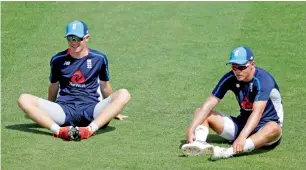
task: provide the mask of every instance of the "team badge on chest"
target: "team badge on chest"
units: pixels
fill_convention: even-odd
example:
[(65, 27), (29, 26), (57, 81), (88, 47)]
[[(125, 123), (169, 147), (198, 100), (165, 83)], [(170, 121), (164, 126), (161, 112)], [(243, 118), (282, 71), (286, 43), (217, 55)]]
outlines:
[(92, 68), (92, 60), (91, 59), (87, 59), (87, 67), (88, 69)]

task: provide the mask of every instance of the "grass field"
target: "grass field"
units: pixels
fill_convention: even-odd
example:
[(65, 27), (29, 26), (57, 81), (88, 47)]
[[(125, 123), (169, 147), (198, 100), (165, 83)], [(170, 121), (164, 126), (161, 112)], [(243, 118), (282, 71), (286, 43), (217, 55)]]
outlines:
[[(165, 169), (169, 170), (190, 169), (304, 169), (306, 165), (306, 134), (304, 130), (306, 123), (305, 115), (306, 101), (305, 57), (306, 2), (300, 2), (1, 2), (1, 9), (1, 71), (2, 75), (1, 104), (1, 169), (39, 170), (56, 169), (108, 169), (112, 170), (121, 169)], [(191, 120), (195, 109), (200, 106), (212, 90), (221, 76), (230, 69), (225, 63), (231, 50), (240, 45), (245, 45), (253, 49), (258, 66), (266, 69), (274, 76), (280, 87), (285, 113), (283, 133), (283, 140), (280, 146), (270, 151), (260, 150), (252, 154), (214, 162), (208, 161), (209, 156), (183, 158), (180, 147), (185, 141), (185, 131)], [(41, 128), (30, 120), (25, 119), (16, 102), (21, 93), (27, 93), (46, 98), (49, 81), (49, 63), (51, 56), (67, 47), (64, 37), (66, 23), (76, 19), (87, 22), (91, 36), (89, 46), (104, 52), (108, 57), (113, 89), (127, 88), (133, 97), (123, 113), (130, 116), (126, 121), (113, 120), (107, 130), (100, 130), (96, 136), (80, 142), (66, 142), (52, 137), (49, 130)], [(223, 101), (216, 109), (235, 116), (238, 112), (238, 107), (233, 94), (228, 93)], [(227, 146), (223, 140), (211, 132), (209, 139), (213, 144)]]

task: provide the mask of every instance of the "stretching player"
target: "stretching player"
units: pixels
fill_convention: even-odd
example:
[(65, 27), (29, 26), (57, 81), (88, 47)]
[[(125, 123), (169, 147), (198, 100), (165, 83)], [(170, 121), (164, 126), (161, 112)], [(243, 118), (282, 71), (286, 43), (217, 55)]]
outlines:
[[(109, 122), (114, 118), (123, 119), (128, 117), (120, 114), (120, 113), (131, 98), (129, 92), (125, 89), (121, 89), (115, 92), (112, 91), (108, 67), (108, 61), (105, 55), (99, 51), (87, 48), (87, 43), (90, 37), (86, 24), (81, 21), (73, 21), (67, 25), (65, 38), (67, 39), (69, 48), (53, 56), (50, 63), (51, 67), (50, 82), (48, 93), (48, 100), (43, 99), (29, 94), (21, 94), (18, 100), (18, 104), (28, 117), (43, 127), (49, 129), (57, 137), (67, 140), (80, 140), (89, 138), (96, 131), (102, 127), (106, 127)], [(99, 99), (101, 93), (103, 97), (103, 101)]]
[[(273, 77), (268, 72), (261, 68), (255, 66), (254, 57), (252, 51), (248, 48), (242, 46), (232, 50), (228, 64), (231, 64), (232, 70), (224, 75), (201, 108), (198, 108), (195, 112), (193, 120), (187, 130), (187, 144), (182, 146), (183, 153), (187, 156), (197, 156), (205, 154), (212, 154), (211, 159), (214, 160), (222, 158), (227, 158), (243, 152), (248, 152), (264, 146), (275, 146), (280, 143), (282, 134), (283, 112), (282, 102), (278, 86)], [(214, 111), (213, 109), (220, 101), (224, 96), (228, 90), (232, 91), (235, 95), (240, 108), (240, 115), (237, 117), (232, 117), (225, 114)], [(231, 147), (227, 148), (216, 147), (206, 142), (208, 133), (210, 128), (222, 137), (233, 143)]]

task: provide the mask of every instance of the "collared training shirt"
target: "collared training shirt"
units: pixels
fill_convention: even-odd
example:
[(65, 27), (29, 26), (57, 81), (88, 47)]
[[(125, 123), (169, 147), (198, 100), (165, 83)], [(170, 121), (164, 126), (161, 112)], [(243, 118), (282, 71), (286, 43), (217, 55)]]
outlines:
[(64, 51), (60, 52), (53, 56), (50, 62), (51, 70), (49, 79), (51, 83), (55, 83), (59, 81), (60, 87), (59, 93), (56, 102), (65, 103), (94, 103), (99, 101), (100, 95), (98, 91), (100, 90), (99, 85), (99, 80), (104, 81), (109, 81), (110, 79), (108, 68), (108, 61), (105, 55), (97, 50), (89, 49), (88, 55), (80, 59), (76, 59), (70, 56), (68, 48)]
[(266, 122), (273, 121), (278, 122), (282, 127), (283, 119), (283, 108), (279, 88), (276, 82), (272, 76), (268, 72), (261, 68), (256, 67), (256, 71), (254, 77), (250, 82), (246, 82), (238, 81), (234, 75), (233, 70), (225, 74), (218, 83), (212, 93), (215, 96), (220, 99), (222, 99), (228, 90), (232, 91), (235, 95), (237, 100), (240, 107), (240, 117), (245, 123), (252, 112), (253, 108), (253, 103), (256, 101), (267, 101), (266, 106), (262, 115), (261, 122)]

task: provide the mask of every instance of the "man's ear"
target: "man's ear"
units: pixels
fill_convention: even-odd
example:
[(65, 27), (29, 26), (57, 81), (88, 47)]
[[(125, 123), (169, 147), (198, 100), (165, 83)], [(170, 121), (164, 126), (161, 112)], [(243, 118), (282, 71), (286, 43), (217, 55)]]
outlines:
[(252, 61), (251, 64), (253, 66), (255, 66), (255, 61)]
[(252, 71), (255, 66), (255, 61), (252, 61), (251, 63), (252, 67), (251, 69)]
[(84, 38), (87, 43), (90, 37), (90, 34), (87, 34)]

